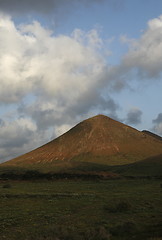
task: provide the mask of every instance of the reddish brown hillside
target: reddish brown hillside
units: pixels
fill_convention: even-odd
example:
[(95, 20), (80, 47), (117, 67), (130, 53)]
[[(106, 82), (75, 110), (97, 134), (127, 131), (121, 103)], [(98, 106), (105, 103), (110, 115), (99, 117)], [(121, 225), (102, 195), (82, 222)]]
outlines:
[(98, 164), (113, 165), (118, 165), (130, 163), (138, 161), (146, 158), (152, 156), (157, 155), (162, 153), (162, 142), (155, 138), (126, 125), (112, 119), (106, 116), (100, 115), (96, 116), (88, 119), (80, 123), (74, 127), (66, 133), (52, 141), (41, 147), (26, 154), (16, 158), (1, 165), (8, 166), (10, 165), (15, 166), (43, 165), (50, 164), (52, 168), (52, 166), (57, 165), (71, 166), (75, 162), (89, 162)]

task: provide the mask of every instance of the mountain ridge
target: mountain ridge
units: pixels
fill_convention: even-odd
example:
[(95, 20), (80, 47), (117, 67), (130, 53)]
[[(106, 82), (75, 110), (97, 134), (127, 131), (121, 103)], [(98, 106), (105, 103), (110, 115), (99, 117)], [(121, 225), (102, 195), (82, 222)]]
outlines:
[(143, 130), (142, 132), (155, 138), (161, 141), (162, 141), (162, 137), (158, 135), (147, 130)]

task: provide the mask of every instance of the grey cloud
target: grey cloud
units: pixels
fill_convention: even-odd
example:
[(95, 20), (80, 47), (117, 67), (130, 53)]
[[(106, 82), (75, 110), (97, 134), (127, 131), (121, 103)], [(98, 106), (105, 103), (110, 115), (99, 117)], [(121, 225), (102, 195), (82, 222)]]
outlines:
[(131, 124), (136, 125), (141, 123), (142, 111), (140, 109), (136, 108), (132, 108), (132, 110), (131, 108), (127, 114), (127, 117), (125, 121), (127, 124)]
[[(98, 93), (93, 87), (91, 89), (78, 99), (78, 101), (72, 105), (67, 109), (67, 113), (68, 112), (74, 116), (77, 114), (78, 115), (82, 115), (86, 114), (92, 110), (94, 109), (102, 111), (106, 111), (111, 113), (115, 113), (118, 109), (119, 107), (111, 97), (107, 94), (106, 98), (102, 97), (99, 91)], [(101, 87), (100, 85), (98, 89), (100, 89), (102, 88), (102, 84)]]
[(20, 10), (26, 11), (31, 10), (46, 11), (48, 8), (49, 10), (58, 5), (58, 3), (59, 1), (61, 5), (63, 1), (64, 2), (66, 1), (62, 0), (57, 1), (53, 0), (48, 0), (44, 1), (40, 0), (41, 1), (25, 0), (6, 0), (4, 1), (0, 1), (0, 9), (3, 11), (10, 11), (8, 12), (15, 11), (22, 11)]
[(61, 106), (57, 106), (52, 105), (52, 101), (50, 102), (45, 102), (42, 105), (43, 99), (40, 100), (33, 105), (27, 106), (23, 104), (18, 108), (19, 114), (23, 116), (28, 116), (32, 118), (35, 123), (36, 121), (37, 128), (40, 130), (46, 130), (50, 127), (58, 126), (59, 127), (62, 125), (67, 124), (72, 126), (77, 123), (76, 120), (79, 115), (81, 120), (82, 120), (82, 116), (88, 116), (91, 111), (95, 110), (95, 112), (106, 112), (109, 114), (116, 116), (116, 112), (119, 108), (118, 104), (116, 104), (114, 100), (108, 96), (105, 99), (98, 93), (93, 89), (90, 89), (85, 95), (83, 92), (83, 95), (71, 104), (66, 106), (66, 103), (64, 102), (64, 106), (62, 109)]
[(151, 130), (156, 133), (162, 136), (162, 113), (159, 113), (157, 117), (157, 118), (152, 121), (153, 123), (153, 128)]
[[(16, 13), (21, 14), (25, 13), (34, 12), (46, 14), (50, 14), (49, 13), (54, 11), (57, 12), (59, 8), (65, 7), (63, 8), (66, 9), (66, 12), (70, 10), (69, 9), (79, 4), (88, 4), (88, 5), (95, 2), (98, 3), (100, 3), (105, 0), (81, 0), (83, 1), (75, 0), (45, 0), (47, 1), (42, 0), (36, 1), (38, 0), (7, 0), (3, 1), (0, 1), (0, 10), (4, 12), (11, 13), (9, 14)], [(120, 0), (116, 0), (116, 4), (117, 6), (118, 2), (122, 2)], [(109, 0), (111, 5), (112, 5), (111, 0)]]
[(159, 113), (156, 119), (153, 120), (153, 123), (157, 124), (162, 123), (162, 113)]
[[(34, 0), (36, 1), (30, 0), (7, 0), (3, 1), (0, 1), (0, 7), (1, 11), (6, 12), (12, 14), (20, 14), (32, 12), (36, 12), (46, 14), (52, 12), (52, 11), (57, 9), (63, 5), (66, 5), (71, 4), (76, 1), (74, 0), (67, 1), (65, 0), (45, 0), (47, 1), (41, 0), (40, 1)], [(68, 1), (68, 4), (67, 3)]]
[(49, 139), (47, 132), (38, 130), (37, 127), (31, 119), (23, 117), (24, 118), (18, 118), (17, 120), (13, 120), (12, 122), (9, 121), (4, 119), (2, 120), (3, 124), (4, 125), (0, 125), (0, 162), (3, 162), (10, 159), (14, 157), (25, 153), (47, 142)]
[(4, 126), (5, 122), (4, 123), (3, 119), (0, 119), (0, 127)]
[(3, 138), (1, 142), (0, 143), (0, 147), (3, 148), (13, 148), (18, 147), (16, 148), (21, 148), (25, 145), (23, 144), (27, 144), (30, 139), (31, 141), (31, 138), (30, 138), (33, 132), (32, 131), (27, 131), (29, 130), (22, 132), (22, 131), (18, 133), (16, 137), (14, 136), (15, 137), (10, 136)]
[(36, 127), (32, 121), (25, 118), (20, 117), (17, 121), (13, 121), (11, 124), (11, 122), (6, 120), (2, 120), (3, 125), (2, 123), (0, 126), (0, 148), (11, 148), (11, 149), (16, 147), (17, 148), (23, 148), (24, 145), (29, 143), (31, 140), (33, 136), (33, 132), (36, 131)]
[(54, 109), (48, 109), (44, 110), (38, 109), (36, 109), (31, 112), (30, 111), (30, 116), (31, 116), (34, 121), (35, 119), (38, 129), (43, 130), (45, 130), (52, 126), (54, 126), (55, 122), (55, 113)]

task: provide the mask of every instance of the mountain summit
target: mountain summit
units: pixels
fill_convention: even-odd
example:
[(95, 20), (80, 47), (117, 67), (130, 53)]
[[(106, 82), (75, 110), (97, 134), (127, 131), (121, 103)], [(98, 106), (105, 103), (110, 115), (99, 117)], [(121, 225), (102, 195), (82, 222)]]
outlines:
[(1, 165), (8, 166), (31, 167), (37, 168), (49, 166), (51, 168), (68, 168), (79, 162), (108, 165), (120, 165), (133, 163), (157, 155), (162, 154), (162, 142), (153, 136), (137, 130), (131, 127), (103, 115), (98, 115), (81, 122), (64, 134), (50, 142), (28, 153), (18, 157)]

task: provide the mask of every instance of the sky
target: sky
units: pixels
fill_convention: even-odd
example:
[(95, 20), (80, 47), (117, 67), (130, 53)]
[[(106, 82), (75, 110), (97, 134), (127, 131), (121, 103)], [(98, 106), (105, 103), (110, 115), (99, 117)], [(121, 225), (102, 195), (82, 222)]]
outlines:
[(122, 122), (139, 130), (148, 130), (162, 136), (162, 4), (162, 0), (45, 0), (36, 1), (32, 0), (6, 0), (0, 2), (0, 162), (4, 162), (38, 147), (61, 135), (80, 121), (98, 114), (104, 114), (114, 119)]

